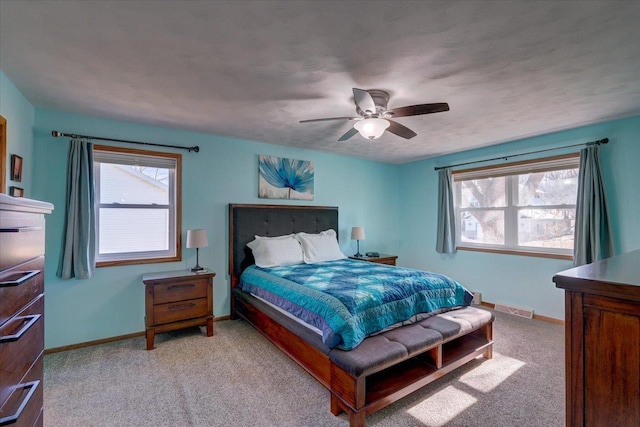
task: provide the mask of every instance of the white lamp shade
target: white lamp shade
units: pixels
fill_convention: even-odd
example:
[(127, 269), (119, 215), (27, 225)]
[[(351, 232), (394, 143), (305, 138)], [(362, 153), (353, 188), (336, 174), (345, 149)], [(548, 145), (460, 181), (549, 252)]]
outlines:
[(363, 227), (352, 227), (351, 235), (351, 239), (354, 240), (364, 240), (365, 238), (365, 232)]
[(369, 118), (357, 122), (354, 124), (354, 128), (357, 129), (362, 136), (369, 139), (375, 139), (379, 138), (390, 125), (390, 122), (384, 119), (378, 118)]
[(186, 247), (189, 248), (194, 248), (207, 247), (208, 245), (206, 230), (204, 229), (195, 229), (191, 230), (187, 230), (187, 234)]

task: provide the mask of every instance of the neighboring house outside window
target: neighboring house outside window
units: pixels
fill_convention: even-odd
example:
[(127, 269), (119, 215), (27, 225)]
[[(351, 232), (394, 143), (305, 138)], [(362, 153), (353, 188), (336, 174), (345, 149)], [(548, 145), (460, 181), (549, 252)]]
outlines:
[(532, 161), (528, 161), (453, 172), (456, 219), (456, 240), (458, 249), (477, 250), (572, 259), (578, 181), (579, 159), (577, 153)]
[(181, 155), (175, 154), (101, 146), (94, 146), (94, 168), (96, 200), (96, 261), (98, 266), (180, 261), (181, 257), (180, 227), (181, 213), (180, 181), (181, 177)]

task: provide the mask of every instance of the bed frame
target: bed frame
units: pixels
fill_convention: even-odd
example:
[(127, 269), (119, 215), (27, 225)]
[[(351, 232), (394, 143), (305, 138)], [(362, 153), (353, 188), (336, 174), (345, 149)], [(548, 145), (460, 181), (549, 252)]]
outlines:
[(488, 359), (492, 357), (492, 318), (475, 329), (449, 338), (435, 345), (431, 344), (418, 354), (394, 365), (371, 370), (361, 375), (353, 375), (330, 359), (329, 349), (313, 340), (291, 321), (276, 316), (263, 305), (250, 303), (251, 296), (236, 294), (241, 272), (254, 263), (253, 257), (246, 245), (255, 235), (276, 236), (299, 232), (316, 233), (333, 228), (338, 234), (338, 208), (321, 206), (263, 205), (229, 204), (229, 261), (231, 312), (232, 320), (241, 316), (330, 391), (330, 412), (336, 416), (345, 411), (349, 414), (350, 427), (364, 426), (366, 416), (383, 408), (481, 355)]

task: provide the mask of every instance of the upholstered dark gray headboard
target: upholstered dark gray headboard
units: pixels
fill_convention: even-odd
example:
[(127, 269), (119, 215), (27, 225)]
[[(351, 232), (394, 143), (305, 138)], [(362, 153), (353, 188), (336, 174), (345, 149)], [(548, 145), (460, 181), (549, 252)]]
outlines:
[(238, 277), (245, 268), (254, 263), (252, 253), (246, 245), (254, 239), (256, 235), (274, 237), (298, 232), (317, 233), (329, 229), (333, 229), (338, 233), (338, 207), (315, 206), (269, 205), (241, 204), (229, 204), (229, 273), (232, 277)]

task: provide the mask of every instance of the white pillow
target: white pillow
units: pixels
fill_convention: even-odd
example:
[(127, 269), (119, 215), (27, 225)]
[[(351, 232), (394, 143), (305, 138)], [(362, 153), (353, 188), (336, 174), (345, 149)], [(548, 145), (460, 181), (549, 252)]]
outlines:
[(347, 258), (341, 251), (338, 245), (336, 232), (332, 229), (330, 229), (317, 234), (298, 233), (294, 236), (300, 243), (302, 247), (304, 262), (309, 264), (312, 263), (337, 260)]
[(264, 268), (299, 264), (304, 263), (302, 249), (299, 242), (292, 235), (273, 237), (264, 237), (256, 235), (254, 240), (246, 244), (252, 250), (256, 265)]

